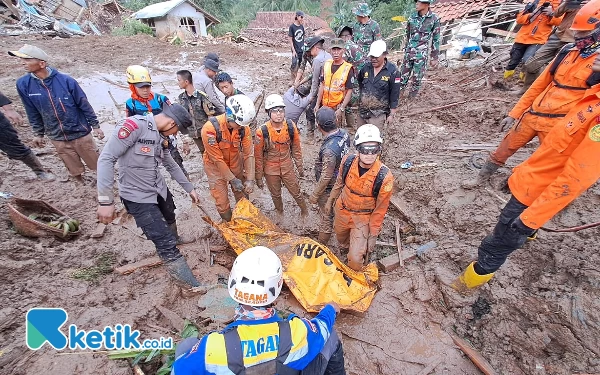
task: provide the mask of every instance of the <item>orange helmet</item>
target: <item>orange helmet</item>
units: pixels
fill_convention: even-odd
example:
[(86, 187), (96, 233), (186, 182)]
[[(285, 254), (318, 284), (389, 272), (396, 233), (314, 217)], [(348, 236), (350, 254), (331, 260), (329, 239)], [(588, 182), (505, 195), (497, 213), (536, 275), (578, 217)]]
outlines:
[(572, 23), (571, 30), (576, 31), (590, 31), (596, 28), (600, 28), (600, 0), (591, 0), (578, 11)]

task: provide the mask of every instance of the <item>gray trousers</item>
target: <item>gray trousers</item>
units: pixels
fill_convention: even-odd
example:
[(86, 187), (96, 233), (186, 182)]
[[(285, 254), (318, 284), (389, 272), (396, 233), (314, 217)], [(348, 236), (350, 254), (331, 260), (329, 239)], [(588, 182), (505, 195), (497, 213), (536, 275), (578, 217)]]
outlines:
[(551, 62), (558, 53), (567, 43), (562, 41), (553, 33), (544, 45), (539, 48), (534, 55), (524, 62), (525, 82), (524, 90), (528, 89), (543, 71), (547, 64)]

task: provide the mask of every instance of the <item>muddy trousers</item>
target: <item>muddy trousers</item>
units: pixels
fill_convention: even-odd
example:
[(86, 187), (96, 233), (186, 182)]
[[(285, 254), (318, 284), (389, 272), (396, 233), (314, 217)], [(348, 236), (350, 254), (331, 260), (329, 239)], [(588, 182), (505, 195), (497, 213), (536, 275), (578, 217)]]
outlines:
[(317, 94), (309, 104), (305, 112), (307, 123), (307, 133), (309, 136), (314, 135), (316, 116), (314, 110), (316, 105), (317, 99)]
[(304, 201), (301, 192), (298, 179), (293, 170), (291, 170), (287, 173), (282, 175), (270, 175), (266, 174), (265, 177), (266, 184), (271, 195), (276, 210), (283, 213), (282, 185), (284, 185), (300, 207)]
[(547, 64), (554, 59), (554, 58), (563, 47), (568, 43), (561, 41), (554, 32), (544, 45), (539, 48), (532, 57), (524, 61), (524, 65), (523, 69), (525, 72), (524, 89), (529, 88), (541, 73)]
[(414, 97), (417, 95), (421, 88), (422, 84), (422, 79), (426, 70), (427, 58), (405, 58), (403, 61), (402, 66), (400, 70), (401, 74), (401, 80), (400, 84), (401, 90), (404, 90), (407, 86), (410, 78), (411, 84), (409, 92), (409, 96)]
[(354, 214), (336, 205), (335, 210), (333, 227), (337, 240), (342, 248), (348, 249), (348, 266), (356, 271), (360, 271), (364, 265), (365, 259), (368, 255), (368, 249), (372, 248), (377, 238), (376, 236), (370, 236), (369, 220), (370, 214)]
[(188, 176), (188, 171), (184, 168), (183, 163), (183, 158), (179, 151), (176, 147), (173, 147), (169, 149), (171, 155), (174, 160), (181, 169), (186, 177)]
[[(345, 368), (343, 348), (342, 344), (336, 331), (333, 330), (320, 353), (309, 363), (305, 369), (301, 370), (301, 375), (346, 375)], [(177, 344), (175, 352), (175, 359), (177, 359), (189, 352), (200, 340), (199, 338), (191, 337), (183, 340)]]
[[(211, 195), (215, 201), (216, 207), (219, 214), (225, 213), (231, 210), (229, 199), (228, 190), (230, 183), (226, 180), (219, 176), (215, 176), (207, 173), (209, 188)], [(247, 196), (243, 192), (237, 192), (232, 189), (236, 202)], [(237, 178), (244, 182), (245, 180), (241, 171), (238, 175), (234, 173)]]
[(503, 166), (509, 158), (521, 148), (523, 147), (535, 137), (537, 136), (541, 144), (548, 132), (535, 130), (530, 124), (529, 121), (520, 121), (508, 131), (498, 147), (490, 154), (490, 160), (497, 165)]
[(120, 198), (129, 214), (133, 216), (138, 227), (141, 228), (147, 239), (154, 243), (158, 255), (165, 264), (183, 257), (176, 245), (176, 237), (169, 225), (176, 221), (175, 212), (175, 205), (170, 191), (167, 191), (167, 198), (163, 199), (160, 195), (157, 195), (157, 203), (139, 203)]
[(512, 47), (510, 53), (510, 59), (508, 64), (505, 70), (514, 70), (522, 61), (524, 62), (530, 59), (536, 52), (540, 48), (541, 44), (527, 44), (519, 43), (515, 42)]
[(58, 155), (63, 162), (70, 175), (74, 177), (82, 175), (85, 171), (84, 162), (90, 170), (96, 171), (98, 158), (99, 156), (96, 144), (91, 134), (87, 134), (86, 136), (69, 141), (63, 141), (51, 140), (51, 141), (55, 148)]
[(328, 200), (331, 190), (327, 189), (319, 198), (317, 202), (319, 208), (320, 218), (319, 228), (319, 232), (331, 234), (333, 230), (334, 213), (332, 209), (329, 215), (324, 214), (324, 208)]
[(4, 116), (0, 116), (0, 150), (5, 153), (6, 153), (9, 158), (15, 160), (23, 160), (32, 153), (31, 149), (22, 143), (18, 136), (18, 134), (16, 130)]
[(528, 238), (536, 231), (532, 230), (523, 231), (512, 225), (514, 222), (528, 206), (520, 203), (513, 195), (502, 210), (500, 216), (492, 234), (485, 237), (478, 249), (478, 259), (475, 265), (475, 270), (477, 274), (482, 275), (493, 273), (501, 267), (512, 252), (524, 245)]

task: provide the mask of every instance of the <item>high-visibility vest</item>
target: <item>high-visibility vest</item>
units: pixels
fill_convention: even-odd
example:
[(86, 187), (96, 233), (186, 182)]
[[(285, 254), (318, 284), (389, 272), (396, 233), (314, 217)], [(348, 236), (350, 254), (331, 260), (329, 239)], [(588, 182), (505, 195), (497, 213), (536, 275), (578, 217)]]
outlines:
[(351, 63), (345, 62), (340, 66), (334, 74), (331, 73), (333, 63), (333, 59), (326, 61), (324, 65), (324, 80), (323, 84), (324, 88), (322, 101), (322, 105), (332, 108), (336, 108), (343, 100), (346, 89), (345, 87), (352, 65)]

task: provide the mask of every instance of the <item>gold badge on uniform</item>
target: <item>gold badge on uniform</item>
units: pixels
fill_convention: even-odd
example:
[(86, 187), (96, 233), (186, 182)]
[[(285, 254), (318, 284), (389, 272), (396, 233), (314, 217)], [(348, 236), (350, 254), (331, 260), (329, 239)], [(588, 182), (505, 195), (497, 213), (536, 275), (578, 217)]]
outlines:
[(600, 123), (590, 129), (589, 133), (589, 137), (592, 141), (596, 142), (600, 142)]

